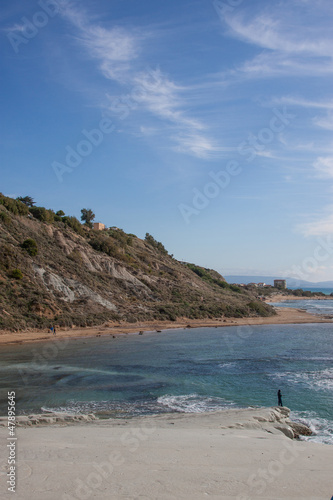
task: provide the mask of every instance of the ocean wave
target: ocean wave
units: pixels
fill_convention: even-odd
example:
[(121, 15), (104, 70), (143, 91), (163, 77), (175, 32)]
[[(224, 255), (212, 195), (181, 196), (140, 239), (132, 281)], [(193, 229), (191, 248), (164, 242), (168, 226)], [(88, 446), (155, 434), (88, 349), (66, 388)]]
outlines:
[(327, 368), (327, 369), (315, 371), (303, 372), (284, 372), (280, 373), (270, 374), (271, 377), (279, 379), (284, 379), (293, 384), (305, 384), (310, 388), (316, 390), (333, 390), (333, 368)]
[(209, 397), (201, 396), (197, 394), (188, 394), (186, 395), (168, 395), (162, 396), (157, 399), (157, 402), (161, 405), (165, 406), (171, 410), (178, 412), (187, 413), (199, 413), (215, 411), (228, 408), (236, 406), (233, 402), (217, 397)]
[(306, 425), (310, 428), (312, 432), (312, 436), (301, 436), (301, 440), (315, 442), (325, 444), (333, 445), (333, 421), (331, 420), (319, 417), (313, 412), (309, 411), (292, 411), (290, 417), (294, 421), (302, 423)]
[(231, 369), (236, 367), (237, 365), (237, 363), (235, 362), (226, 362), (218, 364), (218, 367), (222, 369)]

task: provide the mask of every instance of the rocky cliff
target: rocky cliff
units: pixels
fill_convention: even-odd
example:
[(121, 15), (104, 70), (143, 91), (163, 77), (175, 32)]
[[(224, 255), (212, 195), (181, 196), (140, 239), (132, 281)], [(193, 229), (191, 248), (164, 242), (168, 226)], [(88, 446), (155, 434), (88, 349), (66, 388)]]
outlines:
[(73, 217), (57, 216), (51, 211), (30, 210), (20, 202), (0, 195), (0, 329), (20, 329), (30, 327), (45, 327), (53, 322), (61, 326), (84, 326), (102, 323), (108, 320), (123, 320), (131, 322), (148, 319), (205, 318), (260, 315), (273, 315), (273, 309), (258, 301), (253, 294), (228, 284), (217, 272), (193, 265), (179, 262), (167, 253), (163, 246), (151, 237), (144, 240), (116, 229), (96, 231), (83, 226)]

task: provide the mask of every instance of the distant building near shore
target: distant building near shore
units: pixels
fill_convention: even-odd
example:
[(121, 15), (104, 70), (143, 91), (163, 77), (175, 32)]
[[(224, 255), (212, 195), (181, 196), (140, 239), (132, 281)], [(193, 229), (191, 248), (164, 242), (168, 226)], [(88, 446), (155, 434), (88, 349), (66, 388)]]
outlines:
[(276, 288), (285, 289), (287, 288), (286, 284), (286, 280), (280, 279), (275, 279), (274, 282), (274, 287)]
[(266, 286), (267, 285), (263, 282), (259, 282), (258, 284), (258, 288), (259, 286), (261, 288)]
[(97, 222), (96, 221), (93, 225), (93, 229), (96, 230), (104, 230), (105, 228), (105, 224)]
[(258, 287), (258, 284), (253, 282), (250, 283), (249, 282), (247, 286), (256, 287)]

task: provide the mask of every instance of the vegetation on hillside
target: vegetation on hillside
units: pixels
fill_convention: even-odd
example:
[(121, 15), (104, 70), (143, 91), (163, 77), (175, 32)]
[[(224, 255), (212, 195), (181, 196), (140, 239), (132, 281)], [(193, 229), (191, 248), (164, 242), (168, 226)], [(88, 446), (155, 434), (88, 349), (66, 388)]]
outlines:
[(0, 328), (19, 329), (30, 327), (47, 327), (51, 322), (60, 326), (84, 326), (102, 323), (108, 321), (175, 320), (179, 318), (210, 318), (239, 317), (252, 315), (269, 315), (274, 313), (271, 307), (258, 301), (256, 293), (226, 283), (223, 277), (216, 272), (191, 264), (180, 263), (169, 254), (163, 245), (147, 232), (144, 240), (117, 228), (106, 229), (101, 231), (91, 229), (74, 217), (66, 215), (61, 209), (56, 212), (42, 207), (28, 206), (20, 200), (14, 200), (0, 194)]

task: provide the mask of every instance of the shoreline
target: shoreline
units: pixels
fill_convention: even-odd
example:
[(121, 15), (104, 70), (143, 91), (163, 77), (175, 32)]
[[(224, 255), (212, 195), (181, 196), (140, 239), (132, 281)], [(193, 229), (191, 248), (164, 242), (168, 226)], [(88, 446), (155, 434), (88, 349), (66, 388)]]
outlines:
[(256, 317), (211, 319), (191, 320), (186, 318), (175, 321), (151, 321), (134, 323), (118, 322), (109, 322), (99, 326), (79, 328), (57, 328), (57, 335), (36, 329), (17, 332), (0, 331), (0, 345), (20, 345), (30, 343), (48, 341), (55, 341), (67, 339), (89, 338), (107, 336), (116, 337), (120, 335), (152, 333), (160, 333), (168, 330), (192, 328), (208, 328), (269, 325), (290, 324), (331, 323), (333, 319), (308, 313), (300, 309), (275, 307), (277, 314), (273, 316), (265, 317)]
[[(158, 416), (144, 416), (123, 420), (115, 419), (75, 423), (59, 422), (54, 425), (41, 424), (19, 427), (16, 431), (19, 450), (16, 499), (21, 500), (31, 498), (43, 500), (91, 498), (102, 500), (106, 498), (151, 499), (201, 499), (206, 497), (230, 499), (258, 499), (299, 498), (311, 500), (331, 497), (331, 465), (333, 458), (333, 446), (317, 444), (290, 438), (289, 409), (273, 407), (225, 410), (200, 414), (166, 414)], [(9, 430), (1, 426), (0, 435), (2, 440), (6, 439)], [(2, 447), (0, 455), (5, 463), (7, 456), (6, 447)]]
[(310, 300), (333, 300), (333, 296), (324, 296), (326, 297), (320, 296), (316, 297), (296, 296), (281, 293), (277, 293), (275, 296), (266, 298), (265, 301), (267, 304), (286, 301)]

